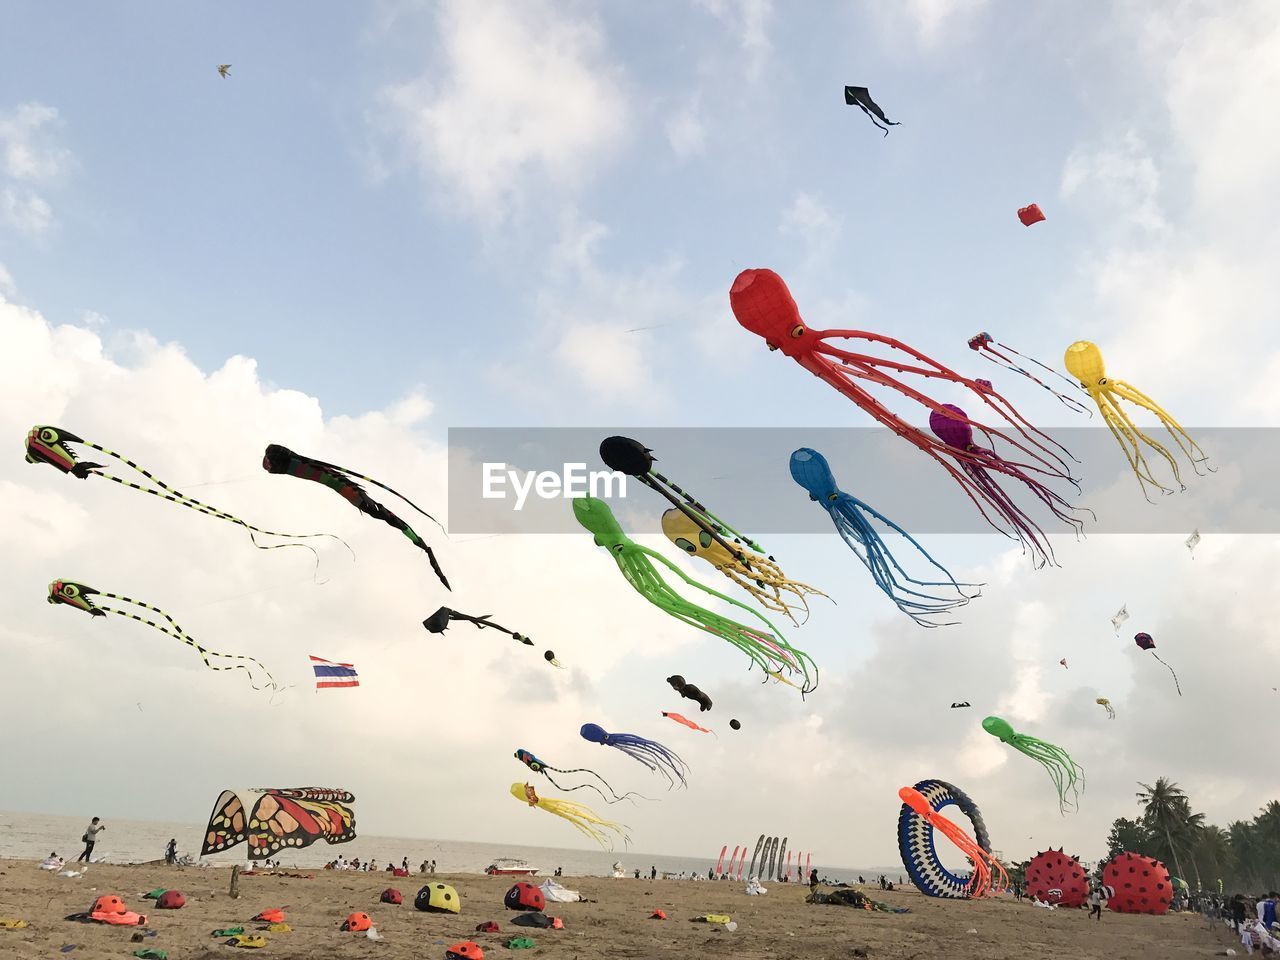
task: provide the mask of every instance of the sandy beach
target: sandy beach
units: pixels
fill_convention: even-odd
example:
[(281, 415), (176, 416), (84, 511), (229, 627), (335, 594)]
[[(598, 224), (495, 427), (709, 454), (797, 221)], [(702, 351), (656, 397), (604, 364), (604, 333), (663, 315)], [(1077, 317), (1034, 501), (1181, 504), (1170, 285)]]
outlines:
[[(1008, 899), (967, 902), (931, 900), (914, 891), (865, 891), (875, 899), (912, 911), (901, 915), (804, 904), (807, 887), (773, 883), (765, 897), (746, 897), (740, 883), (584, 878), (563, 878), (565, 885), (598, 903), (549, 904), (548, 912), (565, 920), (564, 930), (529, 930), (513, 926), (501, 900), (511, 878), (442, 874), (432, 878), (454, 885), (463, 899), (460, 916), (422, 913), (411, 907), (412, 896), (426, 879), (418, 875), (396, 880), (385, 874), (316, 871), (312, 879), (259, 875), (243, 876), (237, 901), (228, 896), (229, 870), (93, 865), (85, 877), (71, 879), (38, 870), (32, 862), (10, 860), (0, 864), (0, 918), (26, 919), (26, 929), (0, 932), (0, 955), (17, 958), (48, 958), (74, 943), (67, 956), (89, 960), (125, 957), (144, 947), (168, 951), (170, 960), (224, 956), (232, 949), (210, 935), (213, 929), (238, 925), (256, 928), (248, 919), (266, 908), (284, 907), (292, 933), (271, 935), (262, 955), (312, 960), (376, 956), (391, 960), (443, 957), (445, 945), (472, 938), (491, 956), (520, 955), (503, 947), (509, 936), (530, 935), (537, 945), (527, 955), (563, 958), (665, 957), (799, 958), (821, 960), (867, 956), (876, 960), (946, 957), (955, 960), (1033, 960), (1065, 956), (1078, 960), (1155, 960), (1213, 956), (1229, 946), (1243, 952), (1226, 930), (1208, 931), (1199, 915), (1124, 916), (1106, 912), (1101, 923), (1088, 921), (1085, 911), (1048, 911)], [(130, 942), (137, 929), (66, 921), (65, 916), (87, 909), (95, 895), (119, 893), (131, 909), (148, 915), (148, 928), (158, 933), (142, 943)], [(352, 911), (368, 911), (385, 940), (377, 941), (338, 930), (341, 920)], [(156, 911), (139, 894), (160, 886), (183, 890), (187, 906), (177, 911)], [(736, 932), (689, 920), (703, 913), (729, 914), (738, 925)], [(379, 893), (391, 885), (406, 895), (401, 907), (379, 904)], [(497, 920), (501, 934), (475, 934), (476, 924)], [(658, 907), (671, 918), (664, 922), (645, 919)]]

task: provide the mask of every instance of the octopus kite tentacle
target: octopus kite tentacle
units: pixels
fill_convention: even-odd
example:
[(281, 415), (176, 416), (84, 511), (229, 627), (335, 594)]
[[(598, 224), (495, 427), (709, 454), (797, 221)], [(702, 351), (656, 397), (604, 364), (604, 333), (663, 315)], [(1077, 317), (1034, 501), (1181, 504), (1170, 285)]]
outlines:
[(580, 734), (583, 739), (605, 746), (614, 747), (647, 767), (654, 772), (662, 773), (668, 781), (670, 789), (678, 781), (682, 787), (687, 787), (688, 765), (673, 751), (658, 742), (637, 735), (625, 733), (610, 734), (596, 724), (588, 723), (581, 727)]
[(1116, 713), (1111, 703), (1108, 698), (1098, 697), (1095, 702), (1099, 705), (1104, 707), (1107, 713), (1108, 719), (1113, 720), (1116, 718)]
[[(793, 478), (831, 517), (839, 534), (867, 568), (879, 588), (905, 613), (921, 626), (932, 627), (947, 625), (956, 621), (940, 623), (929, 620), (930, 616), (947, 613), (966, 604), (979, 594), (968, 594), (961, 588), (981, 586), (977, 584), (960, 583), (913, 538), (903, 529), (870, 506), (840, 489), (824, 456), (812, 448), (800, 448), (790, 456), (790, 471)], [(919, 580), (907, 574), (868, 518), (874, 518), (901, 536), (937, 570), (947, 579), (939, 581)], [(948, 597), (934, 595), (915, 588), (948, 587), (957, 595)]]
[[(337, 541), (350, 548), (341, 538), (325, 533), (293, 534), (266, 530), (255, 526), (227, 512), (204, 503), (177, 490), (128, 458), (103, 446), (84, 439), (62, 428), (37, 424), (27, 435), (25, 460), (29, 463), (45, 463), (80, 479), (98, 476), (126, 487), (191, 509), (199, 513), (236, 524), (248, 531), (254, 546), (260, 549), (273, 549), (287, 547), (302, 547), (311, 551), (315, 557), (318, 570), (319, 556), (311, 545), (298, 543), (264, 545), (258, 542), (257, 535), (291, 539), (326, 537)], [(109, 473), (103, 464), (80, 461), (69, 447), (69, 443), (78, 443), (105, 454), (132, 469), (158, 488), (154, 489)]]
[(263, 468), (272, 474), (285, 474), (315, 482), (332, 489), (366, 515), (379, 520), (398, 530), (413, 544), (425, 553), (434, 572), (446, 589), (452, 589), (442, 570), (434, 551), (405, 521), (369, 495), (355, 480), (359, 479), (372, 484), (390, 493), (444, 530), (443, 526), (435, 518), (402, 494), (380, 482), (350, 469), (302, 455), (278, 444), (271, 444), (265, 449)]
[(1003, 350), (1038, 366), (1062, 380), (1082, 393), (1087, 393), (1081, 385), (1072, 381), (1057, 371), (1036, 359), (1022, 354), (1007, 345), (994, 341), (991, 335), (984, 331), (970, 338), (967, 343), (970, 349), (978, 352), (991, 362), (1020, 374), (1036, 383), (1059, 399), (1064, 405), (1076, 412), (1083, 412), (1092, 418), (1092, 411), (1076, 398), (1060, 393), (999, 351)]
[(765, 554), (764, 549), (749, 537), (741, 533), (713, 514), (699, 501), (662, 474), (653, 470), (654, 458), (650, 449), (634, 439), (612, 435), (601, 442), (599, 452), (602, 460), (610, 469), (634, 478), (657, 492), (745, 567), (751, 568), (755, 558), (749, 559), (737, 545), (741, 544), (758, 554)]
[[(602, 776), (594, 771), (586, 768), (563, 769), (551, 767), (543, 762), (529, 751), (519, 748), (513, 755), (534, 772), (543, 774), (558, 789), (568, 792), (585, 788), (593, 789), (609, 804), (635, 797), (648, 799), (637, 793), (629, 792), (619, 796)], [(585, 783), (570, 787), (562, 786), (553, 779), (548, 771), (564, 774), (588, 774), (596, 778), (610, 792), (608, 797), (593, 784)]]
[[(964, 410), (952, 404), (944, 404), (941, 411), (930, 413), (929, 421), (932, 432), (950, 446), (974, 454), (979, 460), (962, 462), (961, 468), (984, 493), (1024, 548), (1024, 552), (1029, 549), (1038, 566), (1055, 561), (1052, 549), (1043, 530), (1006, 494), (991, 473), (998, 472), (1017, 479), (1026, 487), (1059, 519), (1073, 526), (1078, 537), (1083, 531), (1083, 521), (1067, 512), (1078, 509), (1034, 476), (1046, 472), (1032, 465), (1008, 461), (973, 442), (973, 431)], [(996, 526), (997, 530), (1009, 536), (1009, 530)]]
[[(899, 379), (897, 375), (913, 375), (929, 380), (944, 380), (970, 389), (1018, 435), (1014, 437), (1004, 430), (975, 421), (968, 422), (994, 445), (998, 439), (1040, 465), (1051, 475), (1079, 486), (1065, 461), (1053, 448), (1071, 456), (1063, 446), (1029, 423), (1007, 400), (990, 386), (962, 376), (903, 343), (879, 334), (854, 330), (813, 330), (806, 326), (786, 285), (773, 270), (744, 270), (736, 279), (730, 291), (730, 305), (740, 325), (763, 338), (771, 350), (780, 350), (811, 373), (830, 384), (881, 423), (925, 453), (946, 470), (985, 517), (991, 519), (988, 508), (996, 508), (985, 491), (956, 466), (966, 462), (979, 462), (975, 455), (950, 447), (890, 411), (861, 385), (860, 381), (890, 389), (936, 412), (942, 405)], [(919, 363), (910, 364), (841, 349), (825, 342), (834, 338), (865, 341), (903, 352)]]
[[(111, 613), (142, 623), (190, 646), (196, 650), (207, 667), (216, 671), (242, 669), (248, 674), (252, 688), (256, 690), (262, 689), (254, 679), (253, 665), (268, 677), (266, 688), (276, 691), (281, 689), (269, 672), (257, 659), (243, 655), (226, 654), (206, 649), (198, 643), (165, 611), (149, 603), (125, 596), (98, 590), (82, 583), (65, 580), (55, 580), (49, 584), (47, 600), (50, 604), (66, 604), (96, 617)], [(91, 598), (95, 596), (105, 597), (155, 613), (168, 622), (168, 627), (134, 612), (96, 603)], [(211, 661), (211, 657), (221, 660), (240, 661), (226, 665), (220, 665)]]
[(510, 792), (516, 799), (565, 819), (578, 830), (606, 849), (613, 850), (613, 844), (606, 831), (617, 833), (623, 839), (624, 845), (629, 846), (630, 838), (624, 825), (605, 820), (585, 805), (565, 800), (538, 797), (533, 785), (518, 782), (511, 785)]
[(916, 789), (909, 787), (899, 789), (899, 796), (903, 803), (928, 823), (933, 829), (942, 833), (968, 857), (973, 866), (968, 889), (969, 898), (980, 898), (989, 893), (997, 894), (1009, 887), (1009, 879), (1001, 863), (980, 846), (952, 821), (934, 810), (928, 800)]
[(1123, 400), (1145, 408), (1156, 416), (1200, 476), (1201, 463), (1212, 473), (1214, 468), (1208, 466), (1208, 457), (1176, 420), (1147, 395), (1124, 381), (1107, 377), (1103, 358), (1098, 347), (1089, 341), (1079, 341), (1068, 347), (1065, 356), (1065, 364), (1069, 372), (1078, 379), (1097, 405), (1107, 425), (1121, 447), (1128, 463), (1138, 479), (1144, 496), (1148, 499), (1146, 486), (1148, 482), (1165, 494), (1173, 491), (1155, 479), (1142, 451), (1143, 445), (1158, 453), (1170, 467), (1175, 481), (1185, 491), (1176, 459), (1168, 449), (1141, 430), (1121, 407), (1119, 401)]
[(673, 508), (663, 513), (661, 520), (662, 530), (669, 540), (687, 553), (705, 560), (753, 597), (764, 608), (785, 615), (795, 625), (799, 625), (794, 614), (801, 610), (806, 621), (809, 614), (808, 595), (830, 598), (820, 590), (788, 578), (771, 558), (753, 557), (749, 566), (724, 548), (680, 510)]
[[(804, 695), (816, 688), (818, 672), (816, 664), (807, 654), (791, 646), (767, 619), (751, 608), (694, 580), (661, 554), (637, 544), (625, 535), (607, 504), (595, 498), (583, 497), (572, 500), (575, 516), (585, 529), (592, 533), (596, 544), (608, 550), (626, 579), (638, 593), (676, 619), (726, 640), (744, 652), (769, 675), (781, 679), (782, 671), (801, 674), (804, 682), (799, 688)], [(653, 561), (658, 561), (688, 585), (749, 613), (768, 629), (749, 627), (688, 601), (663, 579)]]
[[(1068, 807), (1078, 808), (1078, 796), (1084, 785), (1084, 770), (1060, 747), (1033, 737), (1015, 732), (1006, 720), (990, 715), (981, 722), (984, 730), (1015, 749), (1040, 763), (1051, 776), (1059, 799), (1060, 813), (1064, 815)], [(1066, 797), (1069, 791), (1072, 798)]]

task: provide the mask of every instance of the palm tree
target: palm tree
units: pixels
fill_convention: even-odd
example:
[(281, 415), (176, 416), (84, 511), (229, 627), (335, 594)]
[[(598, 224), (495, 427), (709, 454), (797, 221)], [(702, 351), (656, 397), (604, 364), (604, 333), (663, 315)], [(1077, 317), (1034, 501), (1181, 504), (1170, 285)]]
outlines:
[(1189, 805), (1185, 792), (1176, 784), (1163, 777), (1159, 777), (1154, 786), (1139, 782), (1144, 791), (1137, 793), (1137, 798), (1144, 808), (1143, 820), (1157, 835), (1163, 835), (1179, 875), (1185, 879), (1173, 838), (1175, 832), (1185, 832)]
[(1219, 826), (1211, 825), (1202, 830), (1193, 851), (1196, 858), (1206, 864), (1206, 869), (1211, 871), (1211, 876), (1220, 879), (1230, 874), (1235, 864), (1235, 852), (1231, 845), (1229, 834)]

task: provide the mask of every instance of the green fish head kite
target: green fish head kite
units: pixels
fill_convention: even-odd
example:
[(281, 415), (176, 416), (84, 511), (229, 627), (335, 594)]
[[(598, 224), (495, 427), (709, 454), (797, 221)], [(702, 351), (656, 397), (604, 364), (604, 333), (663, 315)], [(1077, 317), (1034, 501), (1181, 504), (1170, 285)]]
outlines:
[(25, 461), (32, 464), (46, 463), (65, 473), (69, 473), (81, 479), (86, 478), (91, 470), (102, 465), (87, 463), (78, 463), (74, 454), (65, 444), (73, 442), (84, 442), (80, 437), (62, 428), (46, 425), (36, 425), (27, 434)]
[(574, 499), (572, 504), (575, 517), (584, 528), (592, 533), (596, 544), (616, 553), (628, 541), (619, 523), (607, 504), (596, 498), (587, 496)]
[(106, 617), (106, 612), (93, 604), (89, 597), (101, 592), (84, 584), (71, 581), (55, 580), (49, 584), (47, 602), (51, 604), (67, 604), (95, 616)]

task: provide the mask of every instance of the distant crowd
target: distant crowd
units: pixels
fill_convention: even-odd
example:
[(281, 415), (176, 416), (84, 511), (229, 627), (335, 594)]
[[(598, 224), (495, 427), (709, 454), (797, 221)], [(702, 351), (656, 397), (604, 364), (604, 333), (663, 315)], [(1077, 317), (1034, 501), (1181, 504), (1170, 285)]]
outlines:
[[(362, 862), (356, 857), (348, 860), (344, 857), (340, 856), (325, 865), (323, 869), (365, 872), (387, 872), (402, 876), (407, 876), (411, 873), (408, 858), (404, 856), (398, 868), (393, 862), (388, 861), (385, 866), (380, 868), (375, 860), (369, 860)], [(436, 874), (436, 860), (424, 860), (420, 865), (418, 872), (422, 874)]]

